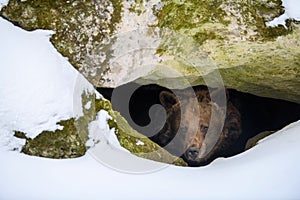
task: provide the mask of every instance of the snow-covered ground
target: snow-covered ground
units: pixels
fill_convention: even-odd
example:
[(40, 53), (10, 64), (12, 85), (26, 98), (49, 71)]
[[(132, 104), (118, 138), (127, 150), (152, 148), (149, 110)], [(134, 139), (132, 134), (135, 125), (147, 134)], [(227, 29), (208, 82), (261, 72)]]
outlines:
[[(27, 132), (29, 137), (35, 137), (42, 129), (53, 130), (57, 128), (56, 122), (75, 116), (82, 89), (92, 90), (92, 86), (68, 63), (67, 59), (61, 56), (49, 42), (49, 38), (52, 32), (41, 30), (30, 32), (25, 31), (0, 18), (0, 161), (0, 200), (5, 199), (201, 199), (300, 199), (299, 187), (300, 183), (300, 144), (300, 121), (290, 125), (282, 130), (260, 142), (257, 146), (242, 154), (228, 159), (219, 158), (209, 166), (198, 168), (186, 168), (166, 165), (142, 159), (108, 145), (101, 147), (100, 151), (108, 155), (104, 159), (112, 158), (117, 164), (110, 160), (106, 163), (94, 157), (98, 150), (94, 148), (84, 156), (76, 159), (58, 160), (28, 156), (12, 150), (20, 148), (24, 141), (13, 137), (13, 129)], [(285, 15), (292, 17), (299, 17), (300, 0), (289, 0), (284, 3), (288, 11)], [(110, 134), (110, 130), (101, 125), (101, 129), (106, 130), (106, 134)], [(124, 173), (124, 171), (134, 172), (135, 168), (140, 174)], [(0, 0), (0, 7), (7, 1)], [(101, 117), (96, 119), (101, 123)], [(119, 169), (123, 166), (124, 170)]]
[(210, 199), (299, 199), (300, 195), (299, 187), (300, 183), (300, 174), (299, 169), (300, 165), (299, 156), (300, 151), (299, 140), (300, 121), (279, 133), (270, 137), (255, 148), (243, 154), (230, 159), (220, 159), (205, 168), (183, 168), (171, 166), (153, 173), (137, 175), (121, 173), (106, 167), (98, 162), (89, 154), (77, 159), (65, 160), (54, 160), (27, 156), (14, 152), (1, 152), (0, 181), (0, 199), (96, 199)]

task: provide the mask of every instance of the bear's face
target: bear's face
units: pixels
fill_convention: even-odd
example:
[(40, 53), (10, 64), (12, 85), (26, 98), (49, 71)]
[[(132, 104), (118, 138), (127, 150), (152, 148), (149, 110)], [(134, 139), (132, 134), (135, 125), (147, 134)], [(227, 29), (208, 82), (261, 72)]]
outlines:
[(227, 104), (227, 113), (226, 110), (226, 105), (220, 105), (220, 103), (212, 102), (208, 90), (202, 90), (204, 89), (196, 91), (196, 99), (188, 95), (184, 96), (181, 101), (172, 93), (164, 91), (160, 93), (160, 101), (165, 108), (167, 113), (167, 120), (164, 127), (157, 136), (154, 141), (161, 145), (171, 153), (175, 155), (180, 156), (191, 166), (197, 166), (204, 165), (210, 162), (218, 156), (222, 154), (221, 152), (233, 145), (241, 134), (240, 115), (237, 109), (229, 102)]

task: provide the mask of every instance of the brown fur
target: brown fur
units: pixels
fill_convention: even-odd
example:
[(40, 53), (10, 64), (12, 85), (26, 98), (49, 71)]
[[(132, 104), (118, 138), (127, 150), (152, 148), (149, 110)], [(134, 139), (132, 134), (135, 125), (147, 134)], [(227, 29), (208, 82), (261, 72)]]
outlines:
[[(207, 164), (217, 157), (223, 155), (223, 153), (235, 143), (241, 134), (241, 124), (240, 113), (230, 101), (225, 101), (225, 105), (222, 105), (222, 102), (218, 102), (218, 96), (220, 92), (216, 90), (211, 93), (216, 98), (211, 98), (207, 89), (196, 89), (195, 93), (197, 98), (195, 98), (188, 92), (182, 92), (179, 98), (170, 92), (164, 91), (160, 93), (160, 101), (165, 108), (167, 113), (167, 120), (163, 129), (155, 136), (152, 139), (159, 144), (175, 155), (180, 156), (191, 166), (199, 166)], [(214, 102), (210, 99), (215, 99), (215, 102)], [(212, 118), (212, 112), (214, 115)]]

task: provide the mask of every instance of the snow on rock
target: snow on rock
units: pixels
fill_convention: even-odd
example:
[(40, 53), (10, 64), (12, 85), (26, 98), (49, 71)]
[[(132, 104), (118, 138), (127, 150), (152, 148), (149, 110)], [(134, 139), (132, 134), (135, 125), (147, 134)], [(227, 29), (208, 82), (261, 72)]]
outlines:
[(21, 139), (16, 137), (14, 137), (14, 135), (13, 131), (9, 131), (9, 130), (2, 129), (0, 132), (0, 148), (2, 148), (8, 150), (15, 150), (20, 152), (22, 148), (25, 144), (25, 139)]
[(120, 144), (115, 134), (115, 130), (114, 128), (110, 129), (108, 124), (107, 121), (112, 119), (112, 118), (108, 113), (108, 112), (104, 110), (100, 110), (97, 115), (95, 120), (90, 123), (89, 124), (89, 138), (86, 144), (89, 147), (93, 147), (99, 143), (100, 142), (104, 142), (117, 149), (122, 150), (126, 152), (130, 152), (129, 151), (123, 148)]
[(145, 143), (139, 140), (136, 140), (136, 145), (139, 145), (137, 146), (142, 145), (143, 147), (144, 144)]
[(31, 32), (28, 32), (14, 26), (6, 20), (0, 18), (0, 42), (1, 46), (0, 57), (0, 118), (0, 130), (5, 130), (9, 131), (18, 130), (28, 133), (27, 136), (32, 138), (44, 130), (54, 130), (60, 127), (56, 123), (61, 120), (73, 117), (74, 103), (79, 98), (77, 105), (81, 102), (80, 97), (83, 88), (93, 88), (88, 83), (69, 63), (66, 58), (62, 57), (56, 50), (49, 41), (52, 31), (39, 30)]
[(286, 27), (285, 22), (288, 19), (294, 19), (299, 21), (300, 19), (300, 1), (298, 0), (283, 0), (283, 5), (285, 9), (285, 13), (269, 22), (266, 23), (267, 26), (276, 27), (274, 26), (282, 25)]
[(7, 5), (9, 1), (10, 0), (0, 0), (0, 11), (1, 9), (1, 8)]
[(91, 108), (91, 103), (93, 102), (90, 101), (86, 103), (84, 107), (84, 108), (88, 110), (89, 109)]

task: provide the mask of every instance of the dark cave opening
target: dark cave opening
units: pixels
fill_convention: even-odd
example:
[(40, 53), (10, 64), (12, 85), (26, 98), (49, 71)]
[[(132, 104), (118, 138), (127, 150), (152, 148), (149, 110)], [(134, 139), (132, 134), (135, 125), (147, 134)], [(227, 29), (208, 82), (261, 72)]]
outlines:
[[(300, 119), (300, 104), (277, 99), (262, 97), (242, 92), (232, 89), (227, 89), (229, 98), (235, 107), (239, 110), (241, 115), (242, 133), (237, 142), (232, 147), (222, 154), (223, 157), (229, 157), (240, 153), (254, 146), (257, 141), (276, 131), (281, 129), (291, 123)], [(150, 123), (149, 110), (154, 104), (160, 104), (159, 94), (163, 91), (172, 91), (168, 89), (154, 84), (148, 85), (139, 85), (135, 83), (129, 83), (113, 89), (109, 88), (96, 88), (106, 99), (111, 100), (113, 90), (117, 90), (116, 92), (118, 95), (112, 103), (113, 109), (121, 113), (133, 128), (147, 136), (147, 134), (143, 133), (141, 128), (139, 131), (139, 126), (145, 126)], [(126, 118), (126, 112), (128, 109), (128, 105), (124, 106), (122, 95), (128, 95), (129, 88), (137, 88), (131, 96), (129, 103), (129, 110), (130, 116), (133, 121), (128, 120), (128, 115)], [(202, 86), (197, 86), (193, 88), (202, 87)]]

